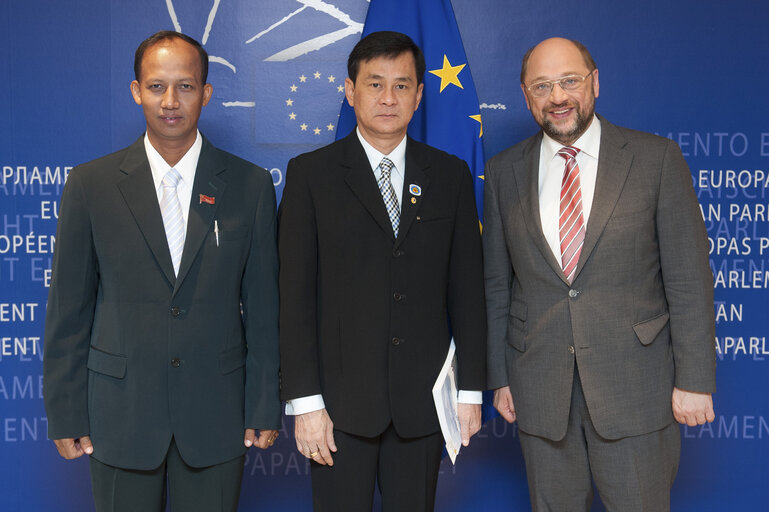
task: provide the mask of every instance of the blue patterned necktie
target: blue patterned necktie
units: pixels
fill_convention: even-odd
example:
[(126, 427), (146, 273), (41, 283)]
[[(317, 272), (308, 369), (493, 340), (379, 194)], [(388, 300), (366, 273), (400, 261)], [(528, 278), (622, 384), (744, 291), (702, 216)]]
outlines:
[(177, 276), (182, 255), (185, 237), (185, 232), (181, 206), (177, 193), (177, 187), (181, 179), (180, 173), (176, 169), (172, 168), (166, 173), (162, 181), (163, 192), (160, 204), (161, 211), (175, 275)]
[(381, 175), (377, 183), (385, 204), (393, 230), (394, 235), (397, 239), (400, 217), (400, 210), (397, 196), (391, 181), (391, 172), (394, 164), (389, 158), (384, 157), (380, 163)]

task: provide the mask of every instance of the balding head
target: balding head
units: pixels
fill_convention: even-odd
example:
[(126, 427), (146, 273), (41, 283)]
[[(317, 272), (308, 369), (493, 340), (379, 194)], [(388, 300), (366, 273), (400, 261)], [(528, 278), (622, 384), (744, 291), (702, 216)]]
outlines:
[(532, 77), (526, 77), (527, 70), (532, 56), (536, 53), (537, 60), (541, 57), (548, 59), (555, 55), (566, 55), (573, 54), (574, 50), (578, 51), (581, 58), (586, 67), (586, 71), (594, 70), (597, 67), (591, 55), (585, 46), (578, 41), (555, 37), (543, 41), (537, 45), (529, 49), (523, 57), (520, 78), (521, 83), (528, 83), (527, 80), (531, 81)]

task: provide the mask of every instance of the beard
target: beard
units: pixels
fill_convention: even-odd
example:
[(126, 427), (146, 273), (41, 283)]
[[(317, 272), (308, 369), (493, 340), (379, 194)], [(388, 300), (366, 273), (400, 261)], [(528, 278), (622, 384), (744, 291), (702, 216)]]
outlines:
[(591, 101), (589, 106), (583, 109), (580, 103), (574, 103), (575, 118), (572, 127), (559, 127), (547, 118), (546, 111), (560, 107), (568, 107), (566, 103), (559, 105), (550, 105), (545, 109), (543, 109), (543, 121), (541, 125), (544, 132), (550, 137), (560, 143), (566, 145), (570, 145), (575, 141), (586, 131), (592, 120), (594, 115), (594, 101)]

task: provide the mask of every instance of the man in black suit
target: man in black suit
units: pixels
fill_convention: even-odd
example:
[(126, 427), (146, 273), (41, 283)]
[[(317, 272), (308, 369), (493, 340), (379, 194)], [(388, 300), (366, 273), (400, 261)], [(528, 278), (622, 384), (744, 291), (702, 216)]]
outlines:
[(432, 510), (443, 443), (431, 390), (449, 348), (452, 332), (457, 346), (458, 374), (460, 391), (459, 414), (464, 445), (480, 428), (480, 393), (485, 383), (485, 316), (480, 238), (470, 171), (464, 161), (406, 137), (408, 124), (420, 101), (425, 63), (421, 50), (404, 33), (375, 32), (362, 39), (350, 54), (345, 88), (347, 100), (354, 109), (358, 128), (344, 139), (290, 161), (279, 216), (282, 398), (288, 400), (287, 413), (296, 415), (295, 435), (298, 450), (311, 460), (314, 509), (334, 511), (370, 510), (377, 479), (385, 511)]
[(44, 365), (44, 392), (50, 434), (60, 454), (67, 459), (90, 455), (93, 494), (98, 511), (164, 511), (167, 491), (173, 511), (236, 511), (246, 448), (254, 444), (264, 449), (273, 443), (281, 422), (278, 389), (277, 263), (274, 186), (268, 172), (215, 147), (196, 129), (201, 109), (210, 99), (213, 87), (206, 83), (208, 56), (195, 40), (175, 32), (157, 32), (137, 48), (132, 95), (146, 116), (147, 130), (132, 146), (73, 169), (63, 190), (46, 321)]

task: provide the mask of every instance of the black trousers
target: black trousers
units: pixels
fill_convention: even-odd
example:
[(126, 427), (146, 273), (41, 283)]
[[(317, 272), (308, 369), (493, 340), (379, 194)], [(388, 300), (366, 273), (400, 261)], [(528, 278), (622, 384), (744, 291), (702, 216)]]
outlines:
[(314, 511), (319, 512), (359, 512), (372, 510), (375, 487), (377, 481), (382, 499), (382, 509), (386, 512), (428, 512), (434, 509), (437, 481), (443, 447), (443, 438), (441, 432), (418, 438), (401, 438), (391, 424), (381, 435), (371, 438), (357, 436), (334, 430), (334, 437), (338, 450), (333, 456), (334, 465), (330, 467), (312, 462), (311, 471)]
[(239, 498), (244, 462), (244, 455), (221, 464), (202, 468), (189, 467), (182, 459), (173, 439), (166, 458), (159, 467), (152, 470), (136, 470), (120, 468), (107, 465), (90, 456), (92, 489), (97, 512), (164, 512), (167, 499), (172, 511), (196, 512), (236, 512)]

